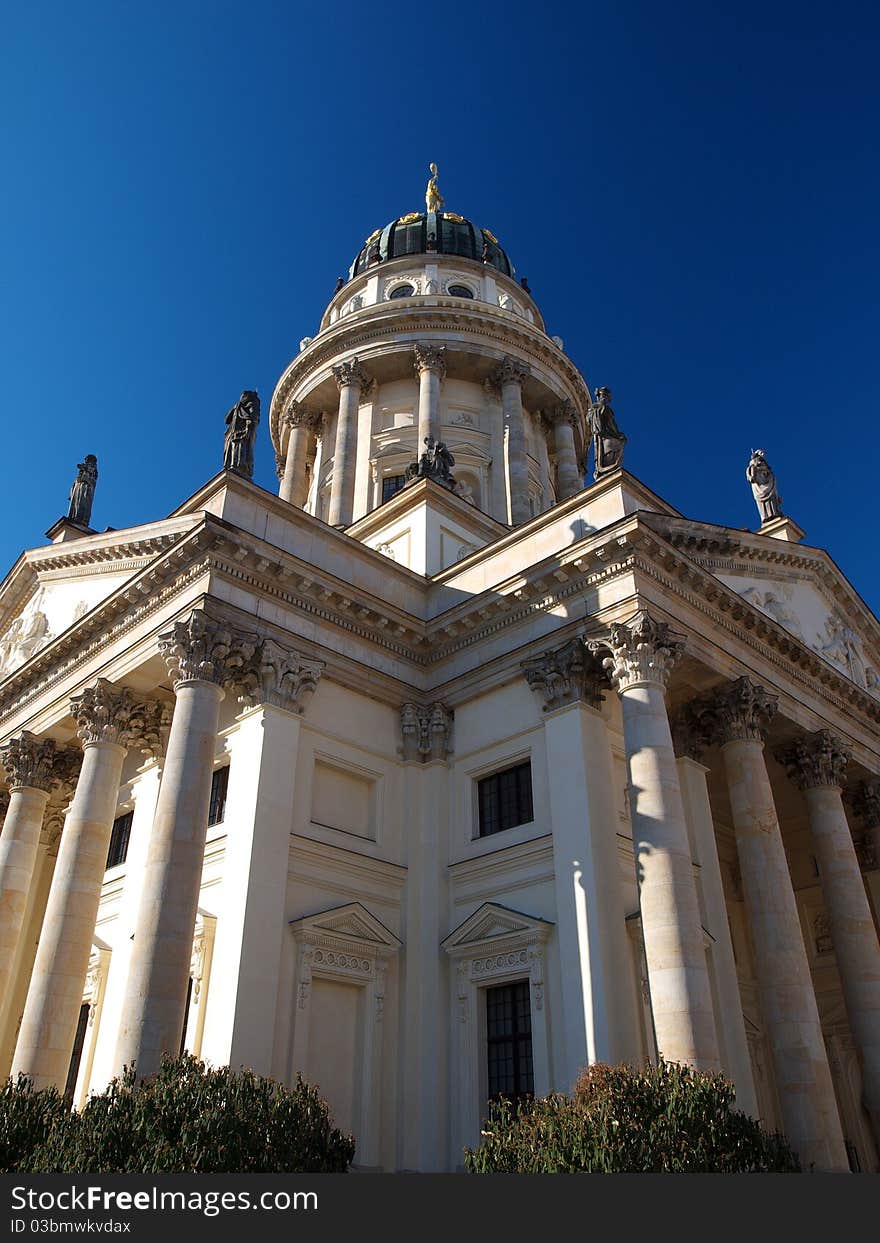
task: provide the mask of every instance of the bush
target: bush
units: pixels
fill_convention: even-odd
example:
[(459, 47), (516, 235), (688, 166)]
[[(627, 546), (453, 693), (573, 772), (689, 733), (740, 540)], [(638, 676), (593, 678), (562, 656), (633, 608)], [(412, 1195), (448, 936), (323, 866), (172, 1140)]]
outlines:
[(326, 1102), (298, 1076), (294, 1090), (247, 1070), (213, 1069), (189, 1055), (178, 1059), (164, 1058), (158, 1074), (140, 1082), (130, 1067), (101, 1094), (91, 1096), (80, 1113), (72, 1111), (54, 1089), (34, 1093), (28, 1080), (6, 1083), (0, 1130), (6, 1135), (2, 1171), (108, 1173), (345, 1172), (353, 1156), (355, 1140), (332, 1127)]
[(502, 1100), (492, 1106), (479, 1148), (465, 1150), (465, 1169), (471, 1173), (564, 1173), (681, 1172), (696, 1173), (799, 1172), (799, 1163), (782, 1135), (766, 1133), (754, 1119), (732, 1107), (735, 1089), (722, 1077), (698, 1072), (681, 1065), (663, 1062), (640, 1069), (596, 1064), (582, 1072), (573, 1096), (553, 1095), (516, 1104)]

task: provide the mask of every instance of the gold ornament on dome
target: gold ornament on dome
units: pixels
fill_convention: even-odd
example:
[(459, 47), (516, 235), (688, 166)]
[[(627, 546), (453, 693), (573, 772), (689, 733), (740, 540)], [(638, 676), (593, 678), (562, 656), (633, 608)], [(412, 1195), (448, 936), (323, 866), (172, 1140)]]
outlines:
[(483, 228), (482, 231), (483, 235), (490, 240), (494, 244), (499, 245), (498, 240), (492, 232), (485, 228)]
[(443, 215), (445, 219), (449, 220), (457, 224), (461, 224), (465, 223), (465, 218), (456, 213), (448, 211), (444, 211)]
[(380, 237), (382, 231), (381, 228), (376, 228), (365, 240), (365, 245), (369, 245), (378, 238)]
[(401, 216), (398, 220), (398, 224), (409, 224), (420, 220), (421, 214), (417, 212), (411, 212)]
[(436, 163), (431, 163), (429, 167), (432, 175), (427, 184), (426, 193), (426, 206), (428, 212), (436, 212), (443, 207), (445, 201), (439, 191), (437, 180), (438, 169)]

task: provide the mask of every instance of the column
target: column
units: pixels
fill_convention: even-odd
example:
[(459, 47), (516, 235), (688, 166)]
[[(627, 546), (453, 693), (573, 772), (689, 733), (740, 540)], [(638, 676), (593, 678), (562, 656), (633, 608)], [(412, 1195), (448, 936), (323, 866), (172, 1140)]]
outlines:
[(491, 380), (487, 378), (483, 385), (485, 397), (487, 425), (491, 436), (490, 446), (491, 458), (489, 477), (491, 499), (488, 510), (495, 519), (506, 524), (509, 519), (508, 495), (505, 467), (504, 425), (499, 391)]
[(783, 747), (776, 755), (805, 798), (819, 875), (830, 923), (831, 934), (851, 1031), (861, 1058), (864, 1104), (871, 1118), (873, 1134), (880, 1149), (880, 946), (843, 804), (842, 793), (850, 751), (826, 729)]
[(407, 703), (401, 709), (404, 803), (407, 827), (406, 846), (407, 875), (404, 916), (405, 944), (403, 1016), (402, 1166), (408, 1171), (443, 1172), (447, 1161), (447, 1102), (448, 1044), (446, 965), (439, 946), (448, 929), (447, 854), (449, 769), (447, 761), (451, 751), (452, 712), (440, 702), (427, 705)]
[(635, 1064), (639, 1058), (636, 1016), (617, 845), (618, 816), (614, 790), (613, 763), (605, 722), (600, 711), (607, 680), (595, 655), (578, 638), (523, 665), (524, 676), (543, 702), (555, 876), (557, 931), (563, 984), (561, 1000), (564, 1064), (557, 1068), (556, 1088), (570, 1093), (583, 1067), (596, 1062)]
[(71, 709), (83, 750), (81, 770), (62, 836), (13, 1063), (13, 1075), (22, 1072), (30, 1076), (38, 1089), (53, 1085), (64, 1089), (88, 967), (124, 758), (128, 747), (136, 745), (149, 749), (157, 737), (162, 705), (136, 699), (131, 691), (100, 678), (95, 686), (72, 698)]
[(711, 954), (716, 1026), (723, 1072), (736, 1085), (736, 1107), (757, 1118), (759, 1113), (723, 885), (707, 781), (709, 770), (700, 762), (706, 741), (686, 704), (671, 724), (680, 787), (693, 858), (699, 869), (698, 900), (700, 904), (701, 921), (713, 940)]
[(356, 460), (357, 418), (361, 399), (369, 394), (375, 384), (356, 357), (350, 361), (334, 366), (332, 370), (339, 390), (339, 401), (328, 519), (329, 525), (346, 527), (352, 522)]
[(197, 608), (184, 620), (176, 622), (171, 630), (159, 636), (159, 648), (174, 687), (176, 701), (168, 739), (164, 769), (145, 866), (115, 1055), (117, 1073), (125, 1064), (134, 1063), (142, 1077), (157, 1071), (163, 1053), (177, 1054), (181, 1037), (205, 845), (220, 702), (227, 686), (256, 678), (259, 637), (238, 632)]
[(776, 710), (777, 699), (744, 676), (700, 705), (701, 715), (714, 740), (722, 747), (745, 902), (755, 947), (755, 966), (762, 1014), (767, 1030), (785, 1132), (806, 1170), (812, 1165), (818, 1171), (847, 1171), (848, 1165), (830, 1072), (792, 885), (763, 752), (763, 734)]
[(667, 679), (684, 646), (683, 640), (643, 611), (626, 624), (614, 625), (606, 645), (612, 654), (604, 662), (621, 700), (624, 738), (629, 774), (630, 806), (649, 988), (658, 1050), (663, 1058), (713, 1072), (720, 1069), (719, 1056), (697, 893), (665, 698)]
[(440, 388), (446, 372), (446, 347), (423, 343), (414, 345), (415, 369), (419, 382), (418, 426), (417, 459), (424, 451), (426, 439), (431, 438), (437, 443), (441, 438), (440, 401)]
[(556, 459), (556, 481), (557, 503), (575, 494), (583, 488), (583, 477), (578, 467), (574, 438), (574, 428), (577, 416), (572, 402), (566, 401), (551, 410), (544, 412), (544, 418), (552, 430), (553, 438), (553, 448)]
[(502, 405), (502, 416), (508, 430), (508, 444), (507, 465), (509, 481), (511, 522), (514, 526), (528, 521), (531, 516), (528, 481), (528, 467), (526, 449), (525, 420), (522, 402), (522, 386), (525, 376), (530, 373), (530, 367), (526, 363), (508, 355), (491, 375), (490, 380), (500, 392)]
[(26, 730), (0, 747), (0, 764), (6, 771), (9, 781), (8, 805), (0, 841), (0, 998), (6, 997), (24, 919), (28, 896), (33, 880), (44, 816), (51, 791), (73, 779), (78, 768), (79, 754), (57, 748), (53, 740), (39, 738)]
[(283, 423), (289, 430), (286, 453), (280, 473), (280, 483), (279, 496), (298, 507), (303, 507), (307, 498), (306, 466), (309, 436), (316, 433), (323, 422), (323, 414), (310, 412), (298, 402), (291, 402), (283, 416)]
[(293, 650), (267, 639), (261, 651), (261, 683), (249, 694), (236, 731), (229, 735), (230, 769), (225, 821), (235, 829), (227, 833), (223, 878), (222, 910), (213, 951), (212, 977), (222, 994), (222, 1002), (209, 1004), (203, 1041), (206, 1054), (215, 1064), (244, 1065), (263, 1075), (272, 1076), (278, 990), (283, 937), (288, 934), (285, 913), (298, 752), (302, 718), (307, 703), (317, 687), (324, 663), (304, 660)]

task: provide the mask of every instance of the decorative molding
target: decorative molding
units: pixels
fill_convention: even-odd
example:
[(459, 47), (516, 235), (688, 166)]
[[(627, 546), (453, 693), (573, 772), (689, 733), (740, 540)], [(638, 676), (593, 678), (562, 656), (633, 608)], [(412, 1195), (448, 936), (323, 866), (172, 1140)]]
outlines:
[(685, 644), (684, 636), (673, 633), (668, 623), (655, 621), (646, 611), (640, 610), (629, 622), (612, 625), (609, 638), (589, 641), (588, 647), (594, 652), (611, 651), (602, 662), (614, 687), (619, 693), (645, 684), (657, 686), (665, 691), (671, 670), (682, 654)]
[(699, 714), (709, 738), (722, 746), (729, 742), (746, 740), (763, 741), (767, 729), (778, 708), (778, 698), (750, 680), (747, 676), (742, 676), (725, 688), (694, 702), (694, 708)]
[(446, 375), (446, 346), (429, 343), (416, 343), (413, 348), (414, 354), (414, 368), (418, 377), (424, 369), (440, 374), (441, 381)]
[(217, 917), (198, 911), (195, 923), (190, 965), (190, 976), (193, 982), (191, 999), (193, 1004), (200, 1004), (202, 988), (208, 973), (216, 930)]
[(260, 641), (255, 633), (237, 630), (223, 622), (213, 619), (203, 608), (193, 609), (186, 619), (176, 621), (171, 629), (158, 636), (158, 647), (176, 691), (180, 684), (191, 681), (207, 681), (224, 688), (241, 682), (254, 672)]
[(419, 760), (423, 762), (434, 760), (446, 761), (452, 753), (451, 741), (453, 713), (441, 702), (425, 705), (409, 702), (401, 706), (400, 715), (402, 742), (400, 753), (405, 761)]
[(326, 977), (347, 979), (354, 983), (372, 984), (375, 1018), (380, 1021), (384, 1013), (385, 982), (388, 959), (399, 952), (402, 942), (359, 902), (352, 903), (290, 922), (289, 926), (300, 947), (298, 969), (297, 1010), (306, 1010), (310, 1002), (313, 976), (317, 973)]
[(518, 974), (529, 978), (535, 1009), (541, 1011), (544, 1005), (545, 946), (554, 924), (490, 902), (485, 902), (441, 942), (441, 946), (456, 964), (457, 993), (460, 1022), (466, 1023), (468, 1018), (470, 987), (499, 978)]
[(826, 729), (822, 729), (808, 736), (802, 736), (775, 751), (775, 758), (785, 766), (789, 778), (801, 791), (812, 788), (834, 788), (842, 790), (845, 784), (847, 766), (852, 757), (852, 752), (839, 738)]
[(594, 708), (600, 708), (609, 682), (602, 663), (586, 645), (582, 637), (577, 637), (560, 647), (549, 650), (536, 658), (522, 662), (521, 667), (528, 683), (533, 691), (543, 696), (545, 712), (576, 702), (583, 702)]
[(82, 754), (76, 749), (59, 748), (52, 738), (41, 739), (29, 731), (23, 731), (0, 747), (0, 765), (6, 771), (10, 792), (23, 787), (33, 788), (48, 793), (70, 785), (76, 779)]
[(326, 665), (324, 661), (306, 660), (294, 649), (283, 645), (272, 639), (266, 639), (260, 647), (252, 669), (247, 672), (238, 684), (239, 702), (248, 708), (264, 703), (301, 714), (314, 693)]

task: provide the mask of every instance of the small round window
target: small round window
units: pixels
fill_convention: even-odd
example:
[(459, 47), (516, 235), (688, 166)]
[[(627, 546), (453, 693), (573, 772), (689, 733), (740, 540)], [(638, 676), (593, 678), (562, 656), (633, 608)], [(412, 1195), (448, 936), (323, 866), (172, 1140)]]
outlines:
[(414, 296), (415, 292), (415, 287), (411, 284), (403, 284), (395, 287), (389, 294), (389, 299), (395, 299)]
[(474, 296), (473, 292), (469, 287), (459, 284), (449, 285), (447, 291), (450, 296), (472, 299)]

